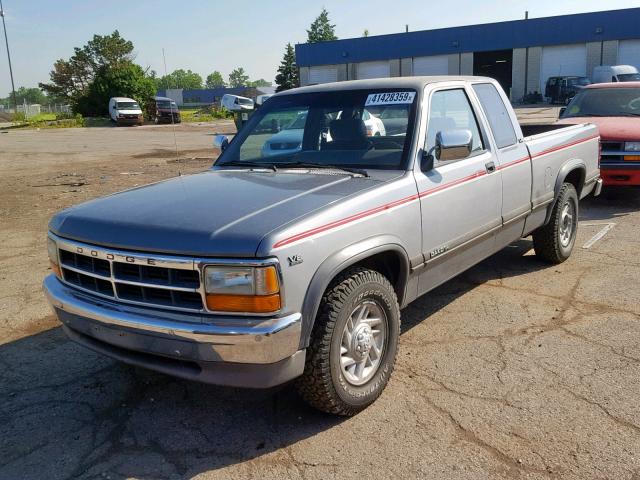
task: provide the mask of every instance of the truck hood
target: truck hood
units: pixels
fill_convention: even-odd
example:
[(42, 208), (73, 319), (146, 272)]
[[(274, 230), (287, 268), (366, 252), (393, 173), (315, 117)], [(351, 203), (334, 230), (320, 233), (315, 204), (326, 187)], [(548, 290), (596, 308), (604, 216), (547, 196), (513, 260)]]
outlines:
[(210, 170), (204, 173), (180, 177), (122, 192), (87, 202), (63, 211), (54, 216), (49, 225), (50, 231), (62, 237), (97, 245), (120, 249), (202, 256), (226, 256), (253, 257), (261, 240), (268, 233), (301, 217), (356, 193), (382, 183), (382, 180), (344, 175), (332, 175), (307, 171), (268, 173), (253, 171)]
[(559, 120), (558, 123), (565, 124), (572, 124), (591, 123), (597, 125), (602, 140), (617, 141), (640, 141), (640, 117), (572, 117)]

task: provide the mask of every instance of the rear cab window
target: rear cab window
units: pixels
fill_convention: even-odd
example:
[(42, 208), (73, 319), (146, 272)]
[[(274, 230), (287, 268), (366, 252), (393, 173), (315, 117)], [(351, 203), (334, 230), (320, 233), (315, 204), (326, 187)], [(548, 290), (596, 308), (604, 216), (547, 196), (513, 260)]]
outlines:
[(517, 139), (513, 124), (502, 98), (493, 84), (487, 83), (481, 84), (474, 84), (472, 88), (475, 92), (485, 113), (491, 128), (496, 145), (499, 149), (514, 145), (517, 141)]

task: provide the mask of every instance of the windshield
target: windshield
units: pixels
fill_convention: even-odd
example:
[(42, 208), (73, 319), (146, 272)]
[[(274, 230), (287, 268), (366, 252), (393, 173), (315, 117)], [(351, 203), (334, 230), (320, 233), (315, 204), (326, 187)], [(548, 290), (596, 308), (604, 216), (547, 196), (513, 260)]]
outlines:
[(246, 162), (250, 166), (257, 164), (284, 166), (298, 164), (310, 164), (322, 166), (381, 169), (404, 169), (413, 131), (417, 95), (415, 91), (404, 89), (378, 89), (298, 94), (273, 97), (262, 109), (258, 110), (216, 162), (216, 166)]
[(568, 106), (562, 118), (578, 117), (585, 116), (625, 116), (640, 115), (640, 88), (600, 88), (596, 89), (584, 89), (577, 94)]
[(177, 106), (175, 102), (165, 101), (157, 101), (156, 105), (158, 109), (171, 109), (176, 110)]
[(133, 109), (140, 109), (139, 103), (135, 102), (117, 102), (117, 108), (122, 110)]
[(573, 78), (569, 78), (567, 83), (571, 86), (585, 86), (590, 84), (591, 82), (588, 78), (584, 77), (577, 77)]
[(639, 81), (640, 79), (640, 73), (631, 73), (627, 74), (619, 74), (617, 75), (618, 79), (618, 81), (623, 82), (635, 81)]

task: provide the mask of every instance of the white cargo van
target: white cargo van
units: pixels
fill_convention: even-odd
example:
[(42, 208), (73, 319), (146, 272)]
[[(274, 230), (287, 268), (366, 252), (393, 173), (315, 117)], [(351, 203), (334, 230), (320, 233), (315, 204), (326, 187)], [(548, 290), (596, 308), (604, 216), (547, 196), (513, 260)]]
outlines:
[(597, 83), (623, 82), (632, 81), (640, 81), (640, 74), (635, 66), (627, 65), (616, 65), (614, 66), (596, 66), (593, 71), (592, 82)]
[(109, 114), (112, 121), (119, 125), (135, 125), (133, 124), (142, 125), (144, 120), (143, 113), (139, 104), (134, 99), (123, 97), (112, 97), (109, 102)]
[(253, 100), (249, 98), (230, 94), (225, 94), (222, 98), (221, 105), (227, 110), (234, 112), (245, 111), (249, 111), (253, 110), (255, 106)]

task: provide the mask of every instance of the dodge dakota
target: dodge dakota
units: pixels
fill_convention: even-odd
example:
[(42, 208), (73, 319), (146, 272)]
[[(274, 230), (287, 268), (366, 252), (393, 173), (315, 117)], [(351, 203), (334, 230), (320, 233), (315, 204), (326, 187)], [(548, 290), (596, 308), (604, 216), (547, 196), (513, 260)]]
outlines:
[[(478, 77), (408, 77), (345, 82), (299, 88), (274, 95), (254, 114), (231, 141), (221, 136), (214, 141), (223, 151), (210, 171), (179, 177), (80, 204), (56, 214), (49, 224), (48, 249), (52, 270), (43, 287), (67, 335), (77, 343), (122, 361), (188, 379), (224, 385), (265, 388), (293, 380), (302, 397), (315, 407), (334, 414), (353, 415), (373, 402), (383, 391), (392, 373), (399, 344), (401, 308), (516, 240), (532, 234), (536, 255), (553, 264), (568, 259), (575, 244), (580, 198), (600, 192), (598, 131), (592, 124), (520, 127), (508, 100), (496, 80)], [(296, 144), (264, 156), (264, 144), (296, 121)], [(394, 122), (382, 135), (368, 136), (363, 112)]]

